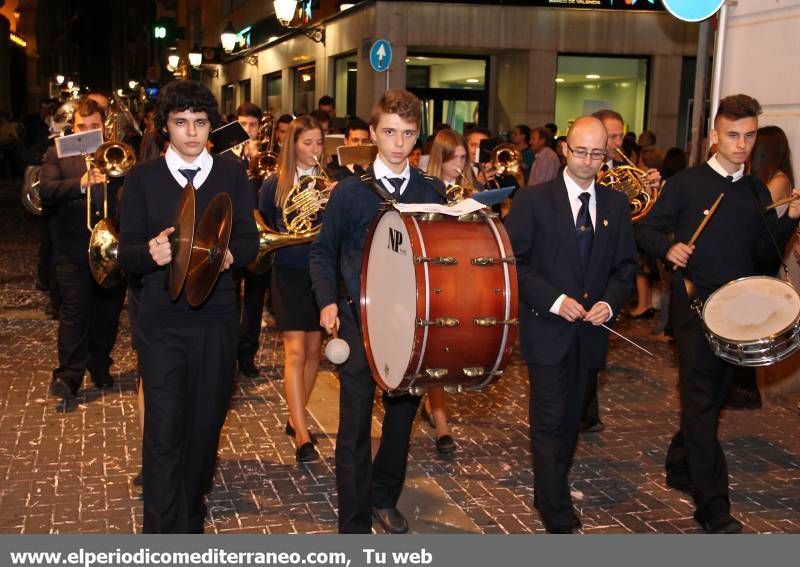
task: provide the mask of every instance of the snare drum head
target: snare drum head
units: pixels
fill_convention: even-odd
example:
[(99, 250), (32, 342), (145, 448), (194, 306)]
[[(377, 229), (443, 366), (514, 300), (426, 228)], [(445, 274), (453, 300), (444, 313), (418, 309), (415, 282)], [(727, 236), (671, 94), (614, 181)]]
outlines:
[(800, 296), (790, 284), (776, 278), (761, 276), (754, 276), (730, 282), (713, 293), (706, 302), (703, 309), (703, 320), (708, 330), (719, 337), (732, 341), (751, 341), (765, 339), (788, 330), (800, 319)]
[(399, 386), (407, 372), (413, 350), (416, 314), (416, 283), (411, 239), (401, 215), (396, 211), (387, 211), (379, 220), (374, 230), (368, 253), (368, 263), (366, 269), (366, 285), (364, 294), (366, 315), (366, 334), (375, 370), (384, 384), (393, 389)]

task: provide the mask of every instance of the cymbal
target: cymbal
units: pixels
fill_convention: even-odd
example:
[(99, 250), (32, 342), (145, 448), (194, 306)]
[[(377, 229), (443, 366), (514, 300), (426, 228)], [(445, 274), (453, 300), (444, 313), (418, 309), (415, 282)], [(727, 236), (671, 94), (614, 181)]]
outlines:
[(169, 291), (171, 300), (175, 301), (180, 295), (188, 272), (194, 237), (195, 225), (195, 190), (192, 184), (188, 183), (184, 189), (179, 202), (177, 215), (174, 224), (175, 230), (169, 238), (172, 250), (172, 261), (170, 265), (169, 280)]
[(220, 193), (211, 200), (198, 223), (191, 255), (189, 262), (186, 287), (188, 303), (193, 307), (197, 307), (203, 303), (213, 288), (221, 271), (229, 244), (232, 225), (232, 203), (228, 193)]
[(118, 222), (112, 218), (106, 218), (99, 221), (95, 226), (90, 236), (88, 252), (89, 256), (89, 267), (94, 279), (101, 287), (108, 288), (118, 285), (124, 278), (117, 259), (119, 240)]

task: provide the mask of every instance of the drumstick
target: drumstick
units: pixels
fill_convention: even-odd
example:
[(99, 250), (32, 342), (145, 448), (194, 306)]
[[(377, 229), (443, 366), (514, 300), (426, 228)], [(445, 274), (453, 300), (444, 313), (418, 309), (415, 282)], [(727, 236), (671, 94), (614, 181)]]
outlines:
[(599, 325), (604, 328), (610, 332), (616, 335), (644, 352), (653, 357), (656, 357), (653, 353), (649, 351), (635, 342), (621, 334), (604, 324)]
[[(699, 225), (692, 236), (688, 243), (688, 247), (694, 245), (696, 241), (714, 213), (718, 207), (721, 201), (724, 196), (724, 191), (718, 197), (707, 212), (704, 218)], [(673, 267), (673, 271), (677, 270), (679, 266), (676, 263)]]
[(800, 193), (796, 193), (784, 198), (774, 202), (770, 205), (766, 207), (767, 211), (774, 209), (778, 207), (792, 202), (800, 198)]

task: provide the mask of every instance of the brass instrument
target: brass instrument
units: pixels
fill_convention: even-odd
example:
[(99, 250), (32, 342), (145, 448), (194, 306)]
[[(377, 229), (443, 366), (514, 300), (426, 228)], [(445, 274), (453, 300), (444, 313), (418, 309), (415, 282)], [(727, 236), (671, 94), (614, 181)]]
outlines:
[(464, 182), (466, 179), (463, 174), (463, 170), (459, 170), (459, 176), (456, 180), (461, 179), (463, 183), (456, 183), (447, 187), (446, 192), (447, 204), (453, 205), (471, 196), (475, 192), (475, 188), (469, 184)]
[[(88, 257), (90, 270), (96, 282), (103, 287), (113, 287), (121, 281), (123, 276), (118, 262), (119, 232), (117, 220), (108, 217), (108, 185), (106, 181), (103, 185), (103, 218), (92, 227), (91, 183), (87, 188), (86, 205), (87, 229), (92, 233), (89, 240)], [(131, 147), (121, 142), (109, 141), (101, 145), (92, 156), (86, 156), (87, 172), (93, 167), (101, 169), (106, 176), (116, 178), (124, 176), (135, 163), (135, 156)]]
[(646, 181), (647, 173), (635, 166), (618, 147), (617, 151), (628, 164), (614, 167), (599, 175), (595, 183), (622, 192), (627, 196), (631, 207), (631, 222), (636, 223), (643, 219), (653, 207), (659, 195), (659, 190), (649, 190)]
[(25, 209), (31, 213), (39, 216), (43, 215), (43, 207), (40, 194), (40, 180), (39, 178), (41, 166), (35, 165), (27, 166), (24, 174), (24, 178), (21, 193), (21, 201)]
[(248, 175), (252, 178), (258, 178), (262, 179), (278, 171), (279, 161), (277, 154), (273, 153), (274, 143), (274, 137), (272, 134), (274, 122), (273, 115), (268, 112), (262, 117), (259, 129), (258, 138), (259, 148), (266, 145), (266, 149), (250, 157), (248, 171)]
[(67, 101), (57, 108), (53, 116), (50, 127), (51, 137), (55, 137), (72, 134), (72, 126), (74, 113), (78, 105), (78, 99), (74, 98)]
[(253, 273), (263, 273), (270, 265), (270, 254), (278, 249), (289, 246), (311, 243), (321, 231), (320, 217), (328, 201), (334, 180), (330, 178), (315, 155), (318, 168), (322, 172), (322, 176), (305, 176), (291, 188), (282, 211), (282, 219), (287, 232), (276, 231), (270, 228), (258, 211), (253, 211), (259, 235), (259, 249), (256, 258), (246, 267)]
[(492, 166), (496, 171), (496, 175), (509, 175), (516, 176), (520, 172), (521, 166), (521, 153), (515, 144), (509, 143), (498, 144), (493, 150), (491, 156)]
[(109, 141), (120, 142), (127, 136), (132, 135), (140, 135), (142, 134), (136, 120), (127, 107), (118, 95), (114, 92), (109, 106), (104, 123), (104, 139)]

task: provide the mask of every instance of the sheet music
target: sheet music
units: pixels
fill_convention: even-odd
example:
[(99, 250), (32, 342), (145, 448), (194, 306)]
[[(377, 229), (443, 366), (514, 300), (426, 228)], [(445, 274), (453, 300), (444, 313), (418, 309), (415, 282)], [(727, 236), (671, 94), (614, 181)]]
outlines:
[(435, 213), (458, 217), (467, 214), (469, 214), (484, 208), (484, 205), (470, 198), (461, 201), (454, 205), (447, 205), (424, 203), (396, 203), (392, 206), (397, 210), (404, 213)]

